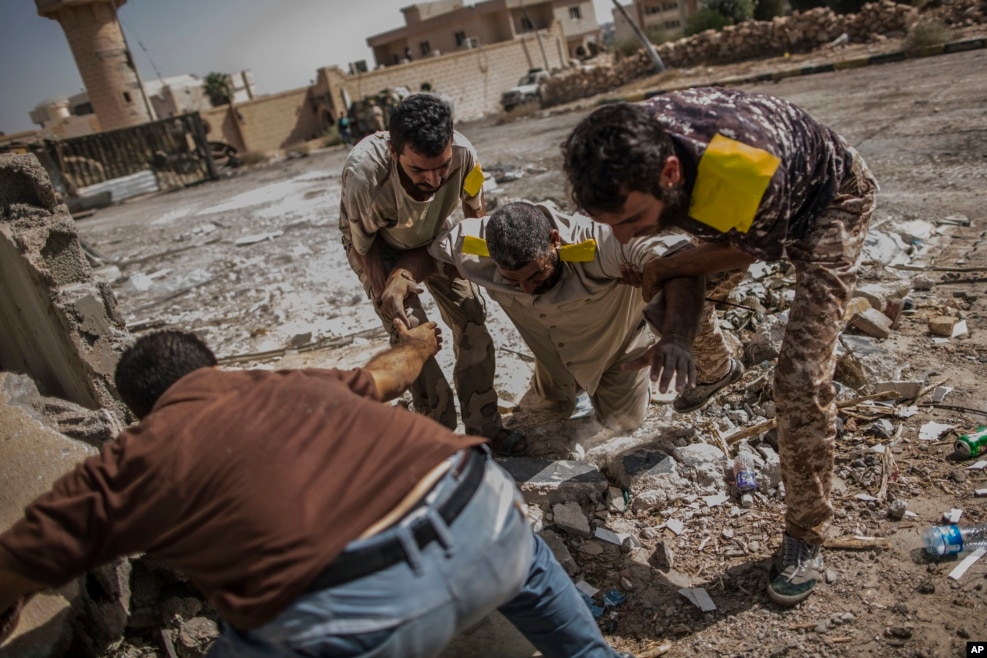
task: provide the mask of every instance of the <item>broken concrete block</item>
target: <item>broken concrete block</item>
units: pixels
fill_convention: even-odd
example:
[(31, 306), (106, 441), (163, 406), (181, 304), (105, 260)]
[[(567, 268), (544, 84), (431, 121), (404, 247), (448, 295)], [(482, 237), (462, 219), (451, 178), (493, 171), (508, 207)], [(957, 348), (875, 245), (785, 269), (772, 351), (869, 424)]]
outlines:
[(623, 492), (621, 489), (613, 487), (609, 487), (607, 491), (607, 510), (614, 513), (623, 513), (626, 509), (626, 504), (624, 498)]
[(176, 649), (180, 658), (205, 658), (213, 642), (220, 633), (217, 624), (208, 618), (199, 616), (189, 620), (181, 625), (176, 640)]
[[(0, 487), (0, 528), (7, 528), (23, 516), (24, 508), (36, 497), (49, 490), (54, 481), (88, 456), (97, 452), (94, 448), (61, 435), (43, 424), (37, 411), (29, 405), (13, 401), (10, 389), (16, 391), (25, 385), (16, 375), (0, 372), (0, 427), (4, 427), (4, 440), (0, 440), (0, 461), (2, 465), (4, 486)], [(59, 590), (47, 590), (34, 597), (24, 608), (19, 625), (1, 652), (5, 655), (36, 656), (64, 655), (72, 636), (71, 622), (83, 610), (77, 581)]]
[(564, 504), (557, 504), (553, 506), (553, 515), (555, 525), (570, 535), (584, 538), (589, 538), (592, 534), (588, 520), (578, 503), (571, 501)]
[(608, 482), (596, 467), (584, 462), (574, 461), (553, 461), (541, 459), (521, 458), (510, 458), (500, 461), (501, 465), (513, 476), (528, 503), (548, 506), (569, 501), (589, 501), (592, 494), (600, 495), (607, 490)]
[(932, 334), (938, 336), (953, 337), (954, 328), (960, 320), (951, 316), (937, 316), (930, 319), (928, 323), (929, 329)]
[(880, 339), (886, 338), (891, 335), (892, 327), (892, 321), (882, 312), (874, 308), (868, 307), (865, 311), (856, 313), (850, 320), (850, 324), (864, 333), (870, 336)]

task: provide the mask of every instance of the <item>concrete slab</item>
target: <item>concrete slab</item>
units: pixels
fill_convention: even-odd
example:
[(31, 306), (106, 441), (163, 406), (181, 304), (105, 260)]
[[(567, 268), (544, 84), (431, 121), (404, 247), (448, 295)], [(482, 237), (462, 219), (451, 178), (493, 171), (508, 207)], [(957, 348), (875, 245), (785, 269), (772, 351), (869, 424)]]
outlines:
[[(50, 489), (52, 483), (77, 463), (96, 452), (94, 448), (61, 435), (44, 425), (28, 400), (39, 395), (30, 378), (0, 371), (0, 427), (4, 428), (0, 452), (0, 528), (6, 529), (23, 516), (23, 510), (34, 498)], [(70, 620), (75, 616), (79, 592), (74, 583), (56, 591), (46, 591), (33, 598), (22, 613), (20, 623), (10, 639), (0, 649), (0, 658), (38, 658), (63, 655), (71, 638)]]

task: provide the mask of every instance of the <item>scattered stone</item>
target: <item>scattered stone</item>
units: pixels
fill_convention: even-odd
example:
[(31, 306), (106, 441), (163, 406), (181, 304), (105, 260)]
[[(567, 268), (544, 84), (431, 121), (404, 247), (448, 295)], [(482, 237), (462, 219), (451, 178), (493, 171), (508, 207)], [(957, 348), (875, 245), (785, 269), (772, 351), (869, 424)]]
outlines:
[(555, 525), (568, 534), (578, 537), (585, 538), (589, 538), (592, 534), (588, 520), (578, 503), (571, 501), (565, 504), (557, 504), (553, 506), (553, 515)]
[(891, 503), (888, 508), (888, 517), (893, 520), (898, 521), (903, 519), (907, 510), (907, 505), (904, 500), (898, 499)]
[(189, 620), (181, 625), (175, 642), (177, 652), (180, 658), (204, 658), (219, 632), (217, 624), (213, 621), (207, 618), (199, 616)]

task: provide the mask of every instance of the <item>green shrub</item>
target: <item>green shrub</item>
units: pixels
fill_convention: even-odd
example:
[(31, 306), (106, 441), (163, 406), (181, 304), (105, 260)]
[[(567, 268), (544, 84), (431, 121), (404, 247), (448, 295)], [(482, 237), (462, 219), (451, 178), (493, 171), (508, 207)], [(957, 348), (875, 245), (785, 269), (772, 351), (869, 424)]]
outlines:
[(910, 28), (903, 43), (903, 49), (907, 52), (912, 52), (926, 47), (940, 45), (946, 43), (950, 38), (950, 31), (948, 27), (937, 21), (919, 21)]
[(691, 36), (710, 29), (721, 31), (725, 26), (729, 25), (729, 20), (717, 12), (707, 8), (703, 8), (691, 16), (687, 19), (684, 36)]
[(618, 57), (621, 58), (632, 57), (643, 47), (637, 38), (629, 38), (618, 41), (615, 46), (615, 51)]
[(734, 24), (738, 24), (751, 19), (754, 12), (754, 0), (706, 0), (706, 8), (719, 14), (727, 19)]
[(754, 20), (765, 21), (769, 21), (776, 17), (785, 15), (785, 0), (756, 0), (753, 16)]

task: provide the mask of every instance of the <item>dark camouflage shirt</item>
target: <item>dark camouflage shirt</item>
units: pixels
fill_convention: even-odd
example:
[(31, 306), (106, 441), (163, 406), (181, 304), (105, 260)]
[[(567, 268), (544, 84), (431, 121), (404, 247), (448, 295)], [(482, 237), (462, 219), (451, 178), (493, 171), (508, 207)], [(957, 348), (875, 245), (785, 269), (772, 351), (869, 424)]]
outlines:
[(724, 233), (691, 218), (684, 222), (683, 229), (709, 242), (727, 242), (758, 259), (770, 261), (783, 258), (785, 246), (800, 239), (832, 200), (850, 166), (850, 155), (842, 138), (831, 129), (819, 123), (798, 107), (788, 102), (768, 95), (750, 94), (730, 89), (708, 87), (665, 93), (646, 102), (672, 139), (684, 169), (687, 191), (691, 192), (696, 179), (697, 165), (709, 142), (716, 133), (773, 154), (782, 160), (762, 197), (752, 224), (746, 234), (733, 229)]

